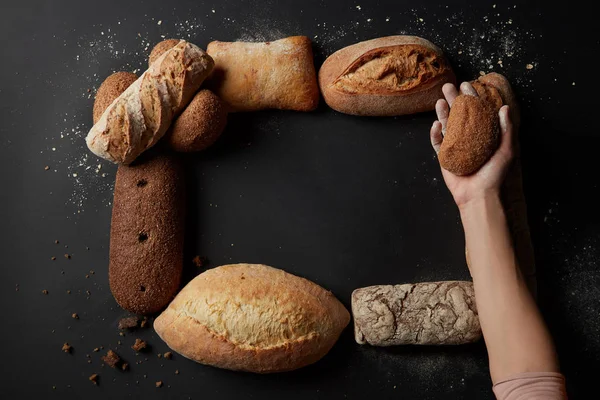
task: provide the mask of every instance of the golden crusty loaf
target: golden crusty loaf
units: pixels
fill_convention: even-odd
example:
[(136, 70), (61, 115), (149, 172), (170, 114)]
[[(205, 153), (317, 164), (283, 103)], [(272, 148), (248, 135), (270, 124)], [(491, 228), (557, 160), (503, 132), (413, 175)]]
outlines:
[(344, 48), (335, 52), (326, 59), (319, 72), (319, 85), (326, 103), (332, 108), (342, 113), (365, 116), (395, 116), (433, 110), (437, 99), (442, 98), (442, 85), (456, 80), (450, 65), (440, 49), (429, 41), (415, 36), (389, 36), (361, 42)]
[(207, 48), (207, 53), (215, 60), (215, 68), (207, 84), (217, 95), (231, 106), (233, 111), (253, 111), (265, 109), (281, 109), (301, 111), (312, 111), (318, 106), (319, 91), (316, 79), (311, 42), (309, 38), (304, 36), (294, 36), (270, 42), (258, 43), (212, 41)]
[(469, 343), (479, 340), (482, 335), (475, 300), (473, 284), (467, 281), (443, 281), (396, 285), (380, 285), (357, 289), (352, 293), (352, 309), (355, 331), (355, 340), (360, 344), (369, 344), (375, 346), (386, 346), (408, 344), (444, 345)]
[(183, 260), (184, 210), (184, 182), (183, 171), (177, 160), (170, 156), (161, 155), (151, 157), (145, 156), (130, 166), (119, 166), (116, 177), (110, 237), (109, 278), (110, 289), (118, 304), (124, 309), (137, 314), (151, 314), (162, 310), (173, 298), (178, 290), (181, 279)]
[(517, 138), (520, 125), (520, 113), (514, 92), (508, 80), (503, 75), (496, 73), (489, 73), (472, 82), (480, 97), (486, 97), (485, 92), (491, 97), (494, 107), (499, 108), (495, 90), (500, 95), (503, 104), (509, 105), (510, 116), (515, 132), (515, 138), (513, 142), (515, 149), (515, 156), (505, 178), (501, 192), (501, 196), (518, 262), (520, 268), (532, 293), (536, 295), (536, 274), (535, 257), (530, 235), (527, 214), (527, 206), (523, 188), (519, 142)]
[(214, 64), (210, 56), (196, 46), (185, 41), (180, 41), (177, 45), (167, 51), (155, 61), (147, 71), (118, 97), (105, 111), (98, 122), (91, 129), (86, 139), (88, 148), (98, 156), (117, 163), (128, 164), (137, 158), (141, 153), (154, 145), (166, 132), (173, 118), (184, 109), (212, 69)]
[(132, 84), (138, 79), (137, 75), (129, 72), (116, 72), (107, 77), (100, 86), (96, 94), (93, 109), (93, 123), (96, 124), (108, 106), (128, 88)]
[(156, 44), (152, 50), (149, 56), (149, 66), (151, 66), (153, 62), (157, 60), (160, 56), (178, 44), (181, 41), (178, 39), (166, 39)]
[(498, 148), (500, 141), (500, 130), (498, 114), (498, 109), (488, 99), (475, 96), (461, 94), (455, 99), (450, 112), (445, 135), (437, 157), (442, 167), (456, 175), (462, 176), (472, 174), (479, 170), (490, 158)]
[(333, 346), (350, 319), (348, 311), (330, 292), (307, 280), (268, 266), (252, 264), (238, 264), (223, 266), (204, 272), (191, 281), (176, 297), (168, 307), (154, 322), (155, 330), (171, 349), (197, 362), (222, 368), (260, 373), (267, 373), (289, 371), (314, 363), (323, 357)]
[(208, 89), (201, 89), (194, 97), (187, 107), (176, 119), (167, 133), (165, 139), (170, 148), (179, 152), (192, 152), (204, 150), (215, 142), (224, 130), (227, 122), (227, 107), (222, 100)]

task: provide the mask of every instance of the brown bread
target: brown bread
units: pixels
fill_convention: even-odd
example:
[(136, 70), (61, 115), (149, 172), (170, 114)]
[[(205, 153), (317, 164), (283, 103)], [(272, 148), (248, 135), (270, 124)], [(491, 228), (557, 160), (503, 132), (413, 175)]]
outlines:
[(203, 89), (198, 92), (187, 107), (175, 121), (167, 133), (165, 139), (170, 148), (179, 152), (192, 152), (204, 150), (215, 142), (224, 130), (227, 122), (227, 107), (222, 100), (208, 89)]
[(151, 52), (149, 56), (149, 67), (155, 61), (163, 54), (178, 44), (181, 41), (178, 39), (167, 39), (162, 41), (155, 45)]
[(106, 78), (99, 88), (96, 94), (93, 109), (93, 123), (96, 124), (108, 106), (128, 88), (132, 84), (138, 79), (137, 75), (129, 72), (116, 72)]
[(251, 264), (225, 265), (202, 273), (189, 283), (177, 296), (169, 306), (154, 322), (155, 330), (171, 349), (195, 361), (221, 368), (259, 373), (267, 373), (289, 371), (314, 363), (323, 357), (333, 346), (350, 319), (348, 311), (330, 292), (307, 280), (268, 266)]
[(131, 166), (122, 166), (118, 168), (115, 186), (110, 241), (110, 252), (109, 277), (110, 289), (118, 304), (127, 311), (138, 314), (149, 314), (158, 312), (166, 306), (176, 294), (181, 278), (183, 261), (184, 209), (183, 169), (173, 157), (162, 155), (143, 159)]
[(439, 48), (427, 40), (413, 36), (389, 36), (361, 42), (339, 50), (328, 57), (319, 71), (319, 85), (326, 102), (332, 108), (343, 113), (365, 116), (395, 116), (433, 110), (436, 102), (442, 95), (441, 89), (444, 83), (455, 82), (455, 77), (449, 63)]
[(478, 340), (482, 335), (475, 300), (475, 296), (472, 282), (464, 281), (445, 281), (395, 285), (380, 285), (357, 289), (352, 293), (352, 308), (355, 330), (355, 340), (360, 344), (369, 344), (375, 346), (386, 346), (408, 344), (444, 345), (470, 343)]
[(456, 175), (462, 176), (473, 174), (481, 168), (497, 150), (500, 142), (500, 130), (498, 114), (498, 108), (493, 107), (493, 103), (483, 98), (462, 94), (457, 96), (451, 108), (446, 131), (438, 156), (439, 161), (442, 167)]

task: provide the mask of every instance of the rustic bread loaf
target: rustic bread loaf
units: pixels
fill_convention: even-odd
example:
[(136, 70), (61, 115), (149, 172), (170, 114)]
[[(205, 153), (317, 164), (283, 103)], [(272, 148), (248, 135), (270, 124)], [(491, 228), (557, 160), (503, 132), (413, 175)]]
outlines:
[[(513, 141), (515, 149), (515, 157), (508, 171), (501, 191), (501, 195), (519, 266), (532, 293), (536, 295), (536, 274), (535, 257), (530, 235), (527, 214), (527, 206), (523, 188), (519, 142), (516, 137)], [(513, 124), (516, 136), (518, 134), (520, 125), (520, 114), (516, 97), (506, 77), (497, 73), (490, 73), (472, 82), (480, 97), (488, 99), (498, 109), (504, 104), (509, 106), (511, 120)], [(499, 95), (501, 103), (497, 100)]]
[(86, 140), (89, 149), (100, 157), (118, 163), (129, 164), (143, 152), (154, 145), (166, 132), (173, 118), (184, 109), (212, 69), (214, 64), (212, 59), (198, 47), (185, 41), (180, 41), (177, 45), (167, 51), (155, 61), (147, 71), (121, 94), (105, 111), (99, 120), (91, 129)]
[(181, 41), (178, 39), (166, 39), (156, 44), (152, 50), (149, 56), (149, 68), (153, 62), (157, 60), (160, 56), (178, 44)]
[(118, 304), (124, 309), (137, 314), (148, 314), (160, 311), (172, 300), (178, 290), (182, 274), (183, 256), (184, 215), (184, 183), (183, 170), (175, 158), (163, 155), (151, 157), (145, 156), (132, 166), (119, 166), (116, 177), (110, 239), (110, 252), (109, 277), (110, 289)]
[(116, 72), (107, 77), (100, 86), (96, 94), (93, 109), (93, 123), (96, 124), (108, 106), (128, 88), (132, 84), (138, 79), (137, 75), (129, 72)]
[(183, 112), (177, 118), (167, 133), (165, 139), (170, 148), (179, 152), (192, 152), (204, 150), (215, 142), (221, 134), (226, 126), (228, 113), (226, 104), (217, 96), (208, 89), (202, 89), (195, 96)]
[(345, 308), (330, 292), (307, 280), (268, 266), (248, 264), (225, 265), (202, 273), (185, 286), (170, 305), (154, 322), (155, 330), (171, 349), (194, 361), (222, 368), (260, 373), (282, 372), (296, 369), (316, 362), (330, 350), (349, 321), (350, 316)]
[(344, 48), (335, 52), (326, 59), (319, 72), (319, 86), (326, 102), (331, 108), (343, 113), (365, 116), (395, 116), (433, 110), (436, 102), (442, 95), (442, 85), (456, 80), (450, 65), (440, 49), (427, 40), (412, 36), (389, 36), (361, 42)]
[(380, 285), (357, 289), (352, 293), (352, 309), (355, 331), (355, 340), (360, 344), (369, 344), (375, 346), (386, 346), (406, 344), (433, 344), (438, 345), (461, 344), (477, 341), (482, 335), (478, 317), (473, 286), (472, 282), (462, 281), (437, 282), (394, 285)]
[(500, 130), (498, 114), (498, 108), (490, 101), (491, 97), (482, 98), (461, 93), (454, 101), (448, 119), (446, 131), (438, 156), (439, 162), (442, 167), (456, 175), (462, 176), (472, 174), (479, 170), (490, 158), (496, 151), (500, 143)]
[(232, 107), (232, 111), (253, 111), (265, 109), (281, 109), (303, 111), (312, 111), (318, 106), (319, 94), (310, 39), (304, 36), (294, 36), (271, 42), (257, 43), (212, 41), (207, 48), (207, 53), (215, 60), (215, 68), (206, 85)]

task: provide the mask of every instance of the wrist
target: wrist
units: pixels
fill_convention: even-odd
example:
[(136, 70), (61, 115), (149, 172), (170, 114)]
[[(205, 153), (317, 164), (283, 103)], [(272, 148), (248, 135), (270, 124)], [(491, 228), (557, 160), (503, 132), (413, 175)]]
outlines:
[(486, 209), (490, 207), (498, 207), (502, 208), (499, 191), (495, 190), (490, 191), (482, 192), (481, 194), (473, 197), (466, 201), (457, 204), (461, 216), (465, 216), (465, 215), (477, 210)]

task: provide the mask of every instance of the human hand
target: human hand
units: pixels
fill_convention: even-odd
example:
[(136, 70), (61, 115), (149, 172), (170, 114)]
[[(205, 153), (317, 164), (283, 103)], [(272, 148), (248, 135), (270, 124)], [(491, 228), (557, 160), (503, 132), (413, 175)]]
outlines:
[[(441, 167), (443, 178), (457, 205), (460, 208), (474, 200), (481, 199), (491, 196), (499, 196), (500, 187), (513, 157), (513, 126), (509, 116), (509, 107), (505, 105), (499, 111), (499, 116), (501, 132), (501, 143), (498, 149), (488, 161), (474, 174), (467, 176), (457, 176)], [(450, 110), (455, 99), (459, 93), (453, 84), (448, 83), (444, 85), (442, 89), (445, 99), (439, 99), (435, 106), (438, 119), (433, 123), (430, 133), (431, 143), (437, 154), (443, 141), (443, 136), (445, 132)], [(460, 87), (461, 92), (467, 95), (478, 96), (474, 88), (467, 82), (463, 82)]]

